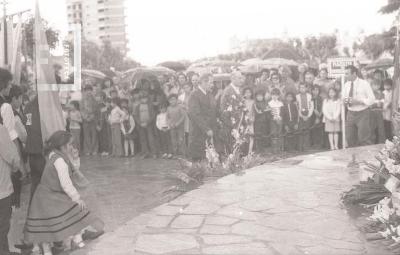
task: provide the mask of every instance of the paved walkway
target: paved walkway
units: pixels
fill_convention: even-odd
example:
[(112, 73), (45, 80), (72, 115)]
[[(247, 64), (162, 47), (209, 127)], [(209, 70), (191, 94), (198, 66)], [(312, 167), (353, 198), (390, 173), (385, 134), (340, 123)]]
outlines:
[(358, 171), (346, 168), (353, 154), (357, 154), (357, 160), (373, 160), (378, 147), (365, 147), (360, 149), (322, 153), (298, 157), (265, 165), (248, 170), (242, 175), (230, 175), (203, 186), (184, 195), (173, 201), (158, 207), (133, 219), (115, 231), (107, 233), (84, 249), (72, 254), (104, 255), (189, 254), (233, 254), (237, 255), (300, 254), (346, 254), (369, 254), (366, 244), (344, 209), (340, 205), (340, 194), (358, 182)]
[[(179, 163), (173, 160), (157, 160), (149, 159), (143, 160), (136, 158), (112, 158), (90, 157), (84, 157), (82, 160), (82, 171), (88, 178), (92, 184), (98, 197), (99, 207), (108, 232), (113, 231), (134, 217), (166, 202), (163, 198), (162, 192), (176, 183), (167, 177), (172, 171), (180, 168)], [(13, 247), (14, 243), (19, 243), (22, 236), (22, 230), (26, 216), (30, 186), (26, 184), (23, 188), (21, 209), (13, 213), (12, 226), (10, 233), (10, 247)]]

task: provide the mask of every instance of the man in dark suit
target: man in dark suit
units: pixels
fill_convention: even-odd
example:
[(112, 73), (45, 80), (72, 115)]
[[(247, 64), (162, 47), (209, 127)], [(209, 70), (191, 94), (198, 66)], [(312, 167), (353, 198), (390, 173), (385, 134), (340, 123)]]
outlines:
[(205, 158), (206, 139), (212, 139), (215, 145), (216, 140), (217, 122), (217, 106), (214, 98), (210, 92), (210, 90), (213, 84), (213, 79), (211, 74), (204, 74), (200, 77), (198, 86), (192, 93), (188, 102), (188, 113), (190, 120), (191, 126), (189, 134), (189, 152), (193, 161), (199, 161)]
[(25, 123), (27, 134), (27, 139), (26, 143), (25, 150), (28, 156), (28, 159), (31, 171), (31, 177), (32, 181), (31, 188), (31, 199), (40, 181), (45, 165), (45, 158), (43, 154), (43, 145), (41, 127), (39, 110), (38, 97), (36, 94), (35, 98), (25, 107), (26, 123)]

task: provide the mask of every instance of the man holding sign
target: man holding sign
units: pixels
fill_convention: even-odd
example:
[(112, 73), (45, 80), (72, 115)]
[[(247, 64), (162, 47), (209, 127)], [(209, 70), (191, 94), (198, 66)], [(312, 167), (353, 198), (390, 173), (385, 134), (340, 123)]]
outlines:
[(370, 111), (369, 107), (374, 103), (375, 97), (370, 85), (367, 81), (360, 79), (357, 75), (358, 71), (356, 67), (350, 65), (345, 68), (345, 77), (347, 82), (344, 84), (343, 91), (344, 102), (345, 106), (348, 110), (345, 126), (346, 130), (346, 139), (349, 147), (368, 145), (372, 144), (370, 125)]

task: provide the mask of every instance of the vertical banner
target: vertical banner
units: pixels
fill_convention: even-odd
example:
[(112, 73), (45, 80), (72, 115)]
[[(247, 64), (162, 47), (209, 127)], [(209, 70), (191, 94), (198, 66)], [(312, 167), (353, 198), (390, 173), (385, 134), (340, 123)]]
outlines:
[(41, 124), (41, 128), (43, 141), (45, 141), (56, 131), (61, 130), (65, 130), (65, 121), (62, 114), (62, 110), (60, 102), (58, 84), (56, 85), (55, 74), (46, 35), (42, 23), (39, 10), (38, 0), (36, 0), (35, 23), (35, 49), (36, 77)]
[(11, 72), (13, 75), (13, 83), (17, 85), (20, 85), (21, 73), (22, 66), (21, 59), (22, 55), (21, 51), (22, 43), (22, 21), (21, 16), (20, 16), (17, 24), (13, 31), (12, 41), (14, 46), (10, 52), (10, 56)]

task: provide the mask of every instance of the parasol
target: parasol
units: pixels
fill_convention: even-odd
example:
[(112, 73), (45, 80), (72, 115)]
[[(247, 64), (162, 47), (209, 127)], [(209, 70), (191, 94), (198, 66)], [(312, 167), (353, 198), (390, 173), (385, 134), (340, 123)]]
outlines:
[(263, 59), (278, 58), (280, 58), (292, 60), (299, 60), (303, 58), (293, 49), (288, 47), (279, 47), (281, 48), (276, 48), (269, 51), (265, 54), (264, 53)]
[(186, 70), (186, 66), (183, 63), (174, 61), (168, 61), (159, 64), (156, 66), (160, 66), (168, 68), (175, 71), (176, 72), (178, 72)]
[(384, 59), (379, 59), (369, 64), (365, 67), (367, 70), (372, 69), (386, 69), (390, 67), (394, 66), (394, 60), (390, 58), (382, 58)]
[(86, 76), (99, 79), (105, 79), (107, 76), (102, 72), (95, 70), (87, 69), (83, 69), (81, 72), (82, 76)]
[(150, 80), (155, 78), (153, 77), (159, 77), (165, 75), (170, 76), (175, 74), (175, 71), (172, 70), (168, 68), (160, 66), (155, 66), (157, 67), (139, 67), (131, 69), (128, 70), (123, 73), (121, 79), (125, 82), (127, 81), (132, 83), (138, 80), (143, 79), (148, 79)]
[(213, 81), (218, 81), (216, 82), (225, 81), (231, 81), (231, 74), (227, 73), (221, 73), (217, 74), (214, 74), (213, 77)]
[(290, 59), (280, 58), (271, 58), (263, 60), (263, 65), (268, 68), (278, 68), (278, 67), (283, 65), (292, 66), (298, 66), (298, 63), (295, 61)]

